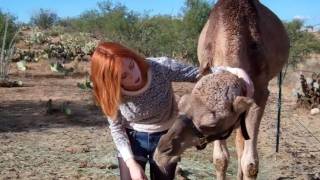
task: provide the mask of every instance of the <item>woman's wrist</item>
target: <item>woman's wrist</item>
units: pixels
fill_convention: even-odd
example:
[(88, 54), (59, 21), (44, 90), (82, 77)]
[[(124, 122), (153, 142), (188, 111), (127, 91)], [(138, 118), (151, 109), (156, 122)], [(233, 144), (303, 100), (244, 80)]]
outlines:
[(145, 174), (143, 169), (142, 168), (136, 160), (133, 159), (135, 158), (130, 158), (125, 161), (125, 162), (129, 170), (131, 178), (132, 179), (147, 180), (147, 178)]
[(138, 163), (133, 159), (135, 158), (130, 158), (125, 161), (125, 162), (128, 168), (129, 168), (136, 165)]

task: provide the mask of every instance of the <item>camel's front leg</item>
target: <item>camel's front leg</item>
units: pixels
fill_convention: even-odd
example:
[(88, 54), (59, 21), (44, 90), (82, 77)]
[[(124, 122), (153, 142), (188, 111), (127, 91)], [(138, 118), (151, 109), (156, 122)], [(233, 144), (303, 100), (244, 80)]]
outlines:
[(266, 87), (266, 89), (262, 90), (257, 90), (254, 98), (256, 100), (256, 104), (252, 105), (250, 108), (246, 118), (246, 126), (250, 139), (245, 141), (244, 143), (244, 147), (243, 154), (241, 160), (241, 166), (243, 174), (243, 178), (246, 180), (247, 179), (256, 179), (258, 174), (259, 162), (257, 148), (257, 142), (259, 127), (261, 120), (269, 94), (269, 92)]
[(244, 138), (241, 131), (241, 128), (240, 127), (236, 129), (236, 134), (235, 141), (237, 153), (238, 166), (237, 175), (237, 180), (242, 180), (243, 178), (243, 174), (241, 166), (241, 159), (243, 154), (244, 146)]
[(217, 176), (217, 180), (222, 180), (226, 179), (226, 173), (228, 166), (229, 157), (229, 153), (227, 147), (227, 145), (225, 140), (218, 140), (214, 141), (213, 160), (213, 162), (215, 166)]

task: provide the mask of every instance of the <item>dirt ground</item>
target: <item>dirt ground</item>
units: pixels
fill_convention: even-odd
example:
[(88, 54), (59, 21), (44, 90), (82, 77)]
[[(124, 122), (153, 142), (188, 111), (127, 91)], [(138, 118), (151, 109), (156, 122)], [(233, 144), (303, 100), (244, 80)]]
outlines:
[[(10, 77), (15, 80), (21, 80), (25, 87), (11, 88), (0, 88), (0, 179), (120, 179), (116, 161), (115, 147), (107, 127), (106, 120), (100, 111), (93, 103), (91, 92), (78, 88), (76, 83), (85, 81), (88, 63), (82, 63), (83, 70), (73, 75), (65, 76), (51, 72), (49, 67), (46, 61), (29, 64), (29, 69), (25, 72), (19, 72), (13, 65)], [(260, 166), (258, 179), (264, 180), (277, 179), (313, 179), (320, 178), (320, 115), (311, 116), (308, 110), (296, 108), (294, 98), (291, 91), (293, 87), (292, 82), (287, 81), (284, 87), (281, 126), (280, 151), (275, 154), (277, 103), (277, 88), (275, 79), (270, 84), (270, 95), (264, 116), (261, 123), (258, 146), (260, 161)], [(212, 179), (215, 174), (212, 164), (212, 145), (209, 145), (205, 150), (197, 151), (193, 148), (184, 153), (179, 165), (185, 177), (189, 179)], [(227, 174), (229, 179), (235, 179), (237, 166), (233, 138), (232, 136), (228, 143), (230, 147), (231, 160)], [(190, 92), (194, 84), (188, 83), (174, 83), (174, 90), (178, 96)], [(53, 102), (53, 106), (58, 108), (55, 113), (47, 114), (47, 103), (50, 98)], [(63, 103), (67, 103), (71, 111), (71, 115), (66, 115), (58, 109)]]

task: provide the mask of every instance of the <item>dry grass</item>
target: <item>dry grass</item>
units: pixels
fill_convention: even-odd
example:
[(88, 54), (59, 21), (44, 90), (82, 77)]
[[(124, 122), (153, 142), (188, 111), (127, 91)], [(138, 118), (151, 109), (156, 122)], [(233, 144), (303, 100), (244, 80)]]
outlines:
[[(0, 88), (0, 170), (0, 179), (118, 179), (119, 172), (116, 166), (116, 151), (106, 124), (106, 120), (101, 113), (93, 104), (90, 92), (81, 90), (77, 86), (77, 82), (82, 82), (85, 77), (85, 73), (72, 76), (64, 76), (50, 72), (46, 62), (28, 64), (32, 68), (23, 73), (19, 72), (13, 67), (11, 77), (21, 79), (26, 86), (18, 88)], [(320, 145), (304, 128), (299, 125), (298, 121), (302, 123), (316, 136), (320, 138), (320, 125), (319, 116), (311, 116), (306, 110), (294, 108), (295, 101), (291, 94), (294, 78), (292, 72), (285, 82), (282, 117), (282, 131), (280, 143), (280, 152), (275, 155), (275, 134), (277, 90), (275, 78), (270, 84), (271, 93), (261, 125), (259, 137), (260, 167), (259, 179), (298, 178), (304, 174), (314, 174), (320, 171)], [(190, 179), (212, 179), (215, 173), (212, 163), (212, 144), (204, 150), (199, 152), (194, 149), (187, 150), (180, 163), (183, 173)], [(45, 104), (49, 98), (58, 103), (69, 101), (73, 116), (65, 116), (62, 112), (47, 116)], [(228, 141), (231, 156), (231, 160), (227, 174), (229, 179), (235, 179), (237, 166), (236, 155), (232, 136)], [(174, 89), (177, 96), (190, 92), (194, 84), (188, 83), (174, 83)], [(88, 64), (83, 62), (81, 66), (88, 71)]]

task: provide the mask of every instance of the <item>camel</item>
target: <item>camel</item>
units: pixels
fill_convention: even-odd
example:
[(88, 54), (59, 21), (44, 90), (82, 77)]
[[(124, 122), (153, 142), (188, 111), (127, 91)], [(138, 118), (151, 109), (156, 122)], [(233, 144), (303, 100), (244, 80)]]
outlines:
[[(159, 165), (165, 168), (168, 163), (179, 161), (180, 156), (186, 148), (197, 146), (201, 149), (205, 143), (214, 141), (213, 162), (216, 168), (217, 179), (225, 179), (228, 165), (229, 155), (225, 139), (230, 133), (230, 128), (235, 128), (238, 163), (238, 168), (237, 179), (256, 179), (258, 174), (259, 161), (258, 157), (257, 146), (259, 127), (269, 94), (268, 85), (270, 80), (280, 73), (283, 67), (287, 62), (289, 51), (289, 41), (284, 27), (282, 23), (274, 13), (257, 0), (219, 0), (214, 6), (206, 23), (199, 37), (198, 44), (198, 56), (200, 72), (204, 74), (208, 73), (213, 67), (229, 67), (241, 69), (250, 77), (254, 87), (254, 92), (252, 97), (245, 97), (243, 93), (238, 93), (238, 99), (235, 97), (231, 98), (235, 103), (227, 103), (226, 108), (233, 109), (238, 109), (234, 105), (237, 100), (242, 108), (236, 113), (227, 112), (224, 119), (217, 120), (214, 113), (210, 110), (219, 104), (227, 102), (215, 102), (214, 98), (208, 99), (203, 98), (202, 100), (192, 91), (191, 95), (182, 97), (179, 103), (179, 110), (182, 114), (165, 135), (160, 140), (154, 155), (154, 158)], [(239, 124), (239, 118), (245, 118), (243, 128)], [(212, 76), (205, 75), (206, 82), (212, 82), (207, 78)], [(186, 120), (191, 121), (192, 126), (186, 125)], [(201, 78), (194, 88), (196, 88), (199, 82), (203, 84)], [(220, 120), (224, 122), (222, 127), (219, 124)], [(200, 137), (202, 136), (206, 137), (210, 136), (209, 140)], [(226, 89), (231, 87), (227, 85), (222, 87)], [(214, 106), (209, 108), (207, 104), (211, 104)], [(248, 138), (243, 137), (247, 132)], [(219, 87), (213, 90), (218, 91)], [(226, 123), (230, 125), (225, 126)], [(244, 129), (247, 131), (240, 131)]]

